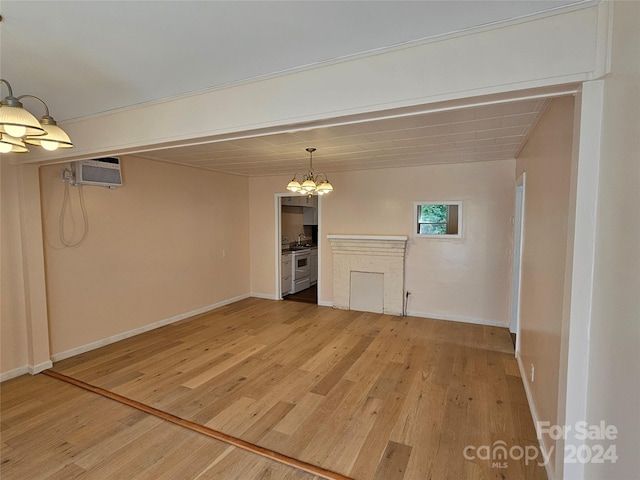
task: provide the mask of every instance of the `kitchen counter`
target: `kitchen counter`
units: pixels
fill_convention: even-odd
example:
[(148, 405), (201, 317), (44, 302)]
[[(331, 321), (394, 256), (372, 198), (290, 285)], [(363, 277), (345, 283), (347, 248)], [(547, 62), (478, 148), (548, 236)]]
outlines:
[(283, 248), (281, 251), (283, 255), (286, 254), (298, 251), (310, 250), (317, 249), (317, 245), (311, 244), (305, 244), (301, 246), (293, 246), (287, 249)]

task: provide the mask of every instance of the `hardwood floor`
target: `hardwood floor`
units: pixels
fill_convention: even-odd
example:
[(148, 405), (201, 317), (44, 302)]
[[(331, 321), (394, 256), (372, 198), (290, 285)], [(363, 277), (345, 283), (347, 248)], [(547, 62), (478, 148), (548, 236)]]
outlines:
[[(255, 444), (360, 480), (456, 479), (471, 478), (545, 479), (545, 470), (534, 461), (509, 459), (497, 469), (490, 460), (466, 459), (463, 451), (504, 441), (507, 446), (536, 447), (537, 441), (508, 330), (494, 327), (339, 310), (302, 303), (247, 299), (190, 320), (185, 320), (55, 364), (56, 371)], [(155, 478), (292, 479), (316, 477), (236, 449), (162, 421), (46, 377), (36, 375), (2, 383), (2, 479), (94, 478)]]
[(42, 375), (26, 376), (4, 382), (2, 386), (2, 430), (0, 478), (4, 480), (144, 479), (148, 480), (207, 479), (260, 479), (315, 480), (317, 477), (246, 452), (135, 410), (131, 408)]

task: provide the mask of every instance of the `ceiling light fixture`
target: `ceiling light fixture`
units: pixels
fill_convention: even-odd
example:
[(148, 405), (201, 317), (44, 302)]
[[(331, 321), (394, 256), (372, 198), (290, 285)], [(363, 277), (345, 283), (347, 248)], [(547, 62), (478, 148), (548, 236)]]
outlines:
[(29, 152), (25, 145), (23, 141), (19, 138), (13, 137), (5, 133), (0, 133), (0, 153), (18, 153)]
[[(293, 178), (287, 186), (287, 190), (292, 192), (310, 196), (315, 194), (318, 195), (324, 195), (333, 191), (333, 187), (329, 181), (327, 175), (323, 173), (320, 173), (314, 176), (312, 161), (313, 152), (316, 151), (316, 148), (310, 147), (306, 149), (310, 156), (310, 166), (309, 170), (306, 174), (300, 173), (294, 174)], [(298, 180), (299, 174), (301, 178)]]
[[(70, 148), (74, 147), (68, 135), (59, 127), (54, 119), (50, 116), (48, 107), (42, 99), (32, 95), (24, 95), (14, 98), (11, 86), (8, 81), (0, 78), (0, 84), (5, 83), (9, 91), (9, 95), (0, 101), (0, 153), (18, 153), (29, 152), (24, 144), (36, 145), (50, 151), (60, 148)], [(32, 98), (41, 102), (45, 108), (45, 115), (39, 120), (24, 108), (21, 100), (25, 98)]]

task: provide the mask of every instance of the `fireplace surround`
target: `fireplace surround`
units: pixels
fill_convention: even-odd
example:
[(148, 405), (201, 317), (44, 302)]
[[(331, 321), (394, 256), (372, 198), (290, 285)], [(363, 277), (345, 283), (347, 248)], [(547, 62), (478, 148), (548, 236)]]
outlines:
[(333, 307), (341, 309), (351, 309), (353, 303), (359, 304), (363, 302), (352, 302), (352, 283), (351, 272), (378, 274), (383, 274), (383, 292), (382, 307), (383, 313), (391, 315), (403, 315), (405, 253), (408, 236), (358, 235), (327, 235), (332, 246), (333, 258)]

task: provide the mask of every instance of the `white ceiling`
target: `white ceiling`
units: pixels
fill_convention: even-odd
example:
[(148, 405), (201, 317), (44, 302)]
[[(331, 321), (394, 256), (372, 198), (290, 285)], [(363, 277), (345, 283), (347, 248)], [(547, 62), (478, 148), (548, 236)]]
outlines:
[[(15, 95), (32, 94), (43, 98), (58, 122), (267, 75), (384, 48), (526, 16), (579, 3), (585, 0), (537, 1), (202, 1), (49, 1), (0, 0), (1, 76), (11, 82)], [(307, 165), (306, 146), (317, 146), (317, 166), (328, 171), (454, 161), (479, 161), (489, 159), (514, 158), (543, 105), (541, 101), (514, 102), (503, 108), (470, 108), (444, 113), (434, 113), (237, 140), (145, 153), (147, 157), (247, 175), (290, 173), (293, 167)]]
[(189, 165), (224, 172), (250, 176), (284, 174), (307, 171), (309, 166), (309, 155), (305, 150), (308, 146), (317, 148), (313, 160), (314, 170), (328, 173), (341, 171), (443, 163), (455, 163), (507, 159), (514, 158), (525, 141), (529, 132), (548, 102), (542, 99), (532, 99), (428, 113), (321, 128), (306, 129), (290, 132), (147, 152), (138, 155), (146, 158)]

